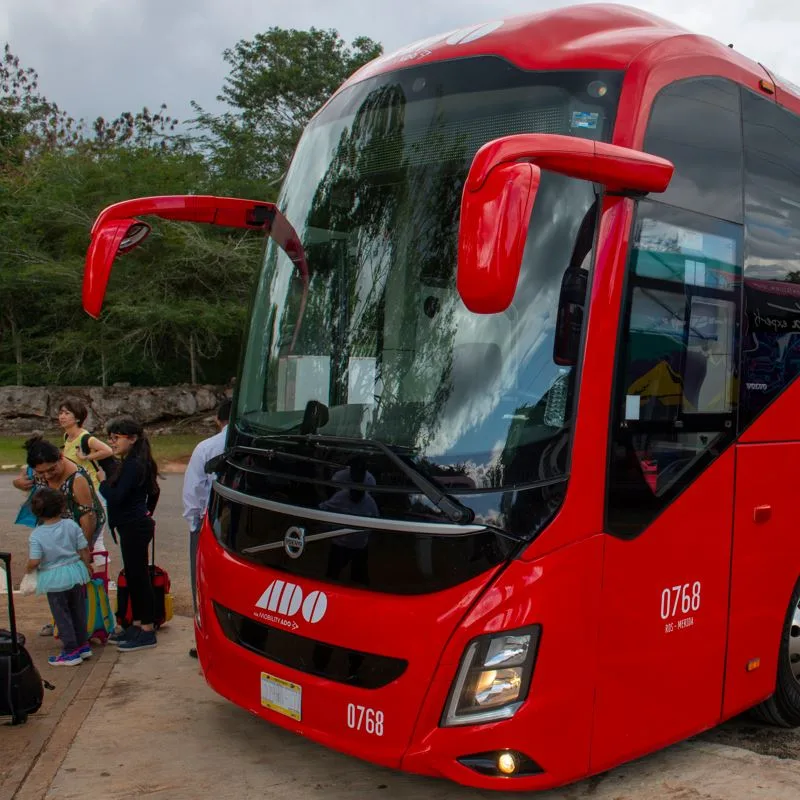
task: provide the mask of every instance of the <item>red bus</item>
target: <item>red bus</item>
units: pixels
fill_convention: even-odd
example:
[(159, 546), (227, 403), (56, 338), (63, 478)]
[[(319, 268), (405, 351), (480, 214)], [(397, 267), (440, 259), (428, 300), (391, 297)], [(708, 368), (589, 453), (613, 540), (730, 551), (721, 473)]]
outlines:
[(751, 707), (778, 726), (800, 724), (800, 544), (791, 486), (800, 451), (800, 171), (800, 92), (733, 49), (635, 9), (589, 4), (494, 22), (427, 39), (365, 66), (330, 99), (303, 134), (277, 203), (211, 197), (146, 198), (109, 207), (95, 223), (85, 282), (85, 308), (98, 315), (112, 261), (147, 234), (137, 213), (261, 229), (270, 234), (258, 282), (225, 455), (208, 467), (217, 477), (198, 553), (197, 647), (205, 679), (218, 693), (272, 723), (370, 762), (486, 788), (537, 789), (572, 782), (705, 730)]

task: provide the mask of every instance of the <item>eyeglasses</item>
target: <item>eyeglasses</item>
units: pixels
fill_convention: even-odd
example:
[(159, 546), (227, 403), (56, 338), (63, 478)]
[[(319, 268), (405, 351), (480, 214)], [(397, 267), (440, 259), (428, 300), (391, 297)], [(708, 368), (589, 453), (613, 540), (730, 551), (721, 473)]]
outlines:
[(127, 439), (131, 438), (127, 435), (121, 434), (110, 434), (109, 437), (109, 442), (113, 444), (117, 442), (120, 439)]

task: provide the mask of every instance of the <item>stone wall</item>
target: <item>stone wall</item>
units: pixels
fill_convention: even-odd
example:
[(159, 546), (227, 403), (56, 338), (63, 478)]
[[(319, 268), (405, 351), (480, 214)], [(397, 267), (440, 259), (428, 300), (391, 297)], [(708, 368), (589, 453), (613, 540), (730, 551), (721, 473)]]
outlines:
[(28, 434), (34, 431), (48, 431), (56, 424), (59, 405), (66, 396), (80, 397), (90, 410), (85, 427), (92, 431), (102, 431), (107, 421), (122, 414), (132, 416), (153, 432), (192, 432), (196, 428), (207, 429), (207, 424), (203, 422), (212, 415), (219, 404), (231, 392), (227, 387), (206, 385), (182, 385), (171, 387), (134, 387), (117, 385), (110, 387), (28, 387), (8, 386), (0, 387), (0, 435)]

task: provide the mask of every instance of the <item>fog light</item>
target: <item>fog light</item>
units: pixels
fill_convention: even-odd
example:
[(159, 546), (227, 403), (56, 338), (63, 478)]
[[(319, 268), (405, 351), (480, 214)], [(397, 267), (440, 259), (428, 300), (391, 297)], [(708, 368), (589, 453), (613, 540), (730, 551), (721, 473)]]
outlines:
[(499, 755), (498, 760), (498, 770), (505, 775), (511, 775), (515, 773), (517, 768), (517, 762), (515, 756), (509, 752), (504, 752)]
[(542, 768), (528, 756), (519, 751), (511, 750), (504, 750), (479, 753), (457, 758), (458, 763), (482, 775), (495, 778), (508, 778), (517, 779), (542, 774)]

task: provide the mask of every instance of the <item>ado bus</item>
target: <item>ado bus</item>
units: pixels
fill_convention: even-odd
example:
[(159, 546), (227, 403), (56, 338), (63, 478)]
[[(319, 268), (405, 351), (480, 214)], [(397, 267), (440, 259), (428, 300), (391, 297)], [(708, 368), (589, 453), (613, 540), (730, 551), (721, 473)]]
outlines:
[(697, 733), (752, 707), (780, 726), (800, 724), (800, 541), (792, 489), (800, 452), (800, 113), (799, 91), (730, 48), (643, 12), (615, 5), (584, 5), (481, 25), (425, 40), (365, 66), (330, 99), (303, 134), (277, 203), (208, 197), (145, 198), (111, 206), (95, 222), (84, 288), (85, 307), (97, 316), (112, 261), (147, 235), (141, 214), (263, 229), (270, 237), (257, 287), (225, 455), (209, 467), (217, 476), (198, 554), (197, 646), (205, 678), (218, 693), (272, 723), (375, 763), (488, 788), (544, 788), (573, 781)]

